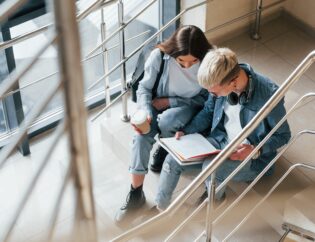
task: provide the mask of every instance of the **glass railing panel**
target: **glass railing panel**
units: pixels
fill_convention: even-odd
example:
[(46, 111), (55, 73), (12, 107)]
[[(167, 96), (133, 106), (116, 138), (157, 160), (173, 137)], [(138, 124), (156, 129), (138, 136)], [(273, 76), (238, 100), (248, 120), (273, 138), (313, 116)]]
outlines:
[[(148, 31), (149, 32), (129, 41), (126, 41), (125, 50), (126, 48), (126, 55), (130, 54), (136, 48), (153, 34), (157, 31), (158, 21), (158, 6), (156, 2), (148, 9), (148, 13), (145, 12), (132, 22), (125, 29), (125, 41), (144, 32)], [(101, 11), (100, 10), (91, 14), (85, 19), (80, 22), (80, 29), (83, 58), (93, 49), (102, 42), (100, 25), (101, 23)], [(85, 83), (85, 88), (87, 95), (87, 87), (90, 86), (97, 80), (104, 75), (103, 56), (99, 55), (83, 63)], [(118, 28), (117, 19), (118, 21), (117, 8), (116, 3), (104, 8), (104, 20), (106, 24), (106, 36), (108, 36)], [(106, 49), (110, 49), (108, 52), (108, 61), (107, 65), (109, 70), (120, 62), (120, 54), (118, 35), (117, 35), (105, 44)], [(129, 20), (133, 15), (133, 13), (139, 11), (148, 1), (142, 2), (137, 4), (133, 1), (126, 1), (124, 5), (125, 22)], [(132, 74), (134, 70), (138, 55), (135, 56), (127, 61), (126, 68), (127, 76)], [(121, 78), (120, 68), (119, 68), (108, 77), (110, 83), (113, 83)], [(104, 90), (104, 82), (101, 82), (89, 91), (96, 92), (100, 90)], [(101, 53), (100, 49), (95, 53)]]
[[(4, 106), (2, 100), (0, 100), (0, 136), (8, 132), (9, 130), (8, 126), (7, 121), (6, 111)], [(6, 60), (4, 51), (0, 51), (0, 83), (7, 77), (8, 73), (7, 63)], [(2, 34), (0, 31), (0, 40), (2, 40)]]
[[(33, 106), (45, 95), (45, 91), (59, 79), (56, 47), (52, 46), (39, 58), (37, 63), (31, 68), (29, 72), (19, 80), (20, 93), (22, 101), (22, 107), (26, 117)], [(158, 3), (154, 3), (148, 10), (143, 13), (129, 25), (125, 28), (126, 52), (126, 56), (132, 52), (141, 44), (157, 31), (158, 25)], [(86, 89), (94, 82), (104, 75), (103, 54), (94, 57), (82, 63), (84, 77), (85, 95), (86, 104), (90, 106), (100, 102), (105, 96), (104, 91), (105, 87), (103, 81), (90, 90)], [(79, 28), (81, 40), (82, 56), (83, 60), (86, 54), (102, 42), (100, 26), (101, 22), (101, 10), (97, 10), (89, 15), (79, 23)], [(51, 33), (49, 30), (41, 33), (33, 37), (18, 43), (12, 47), (17, 72), (33, 57), (39, 47), (43, 45)], [(53, 22), (53, 18), (50, 12), (10, 28), (11, 38), (14, 38), (47, 25)], [(63, 107), (63, 98), (58, 94), (51, 102), (41, 115), (38, 120), (45, 120), (37, 123), (30, 129), (33, 131), (43, 128), (43, 124), (48, 125), (58, 120), (58, 118)], [(104, 21), (106, 22), (107, 36), (118, 28), (117, 4), (112, 4), (104, 8)], [(120, 50), (118, 46), (118, 35), (105, 44), (108, 49), (108, 68), (109, 70), (120, 62)], [(5, 145), (4, 139), (9, 136), (13, 130), (9, 130), (7, 125), (6, 112), (4, 106), (0, 102), (0, 146)], [(125, 22), (127, 21), (146, 4), (151, 1), (147, 0), (143, 2), (125, 1), (124, 8)], [(120, 67), (108, 77), (110, 85), (117, 87), (109, 92), (112, 94), (121, 90), (117, 86), (121, 77)], [(127, 80), (129, 80), (135, 68), (138, 56), (138, 54), (128, 60), (126, 63)], [(78, 13), (91, 4), (90, 0), (77, 1)], [(5, 65), (1, 65), (0, 70), (0, 75)], [(7, 60), (4, 57), (2, 61), (5, 64)], [(3, 73), (8, 75), (7, 68)]]

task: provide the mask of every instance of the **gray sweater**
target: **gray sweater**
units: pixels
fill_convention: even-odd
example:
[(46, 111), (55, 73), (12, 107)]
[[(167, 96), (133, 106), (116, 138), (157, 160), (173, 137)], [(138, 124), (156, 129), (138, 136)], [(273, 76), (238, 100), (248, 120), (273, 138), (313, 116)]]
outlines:
[[(147, 111), (150, 116), (152, 116), (152, 108), (153, 108), (151, 104), (152, 100), (152, 90), (158, 73), (160, 68), (161, 62), (161, 57), (160, 50), (157, 48), (152, 51), (145, 64), (144, 78), (140, 82), (139, 87), (137, 91), (137, 100), (138, 107)], [(202, 89), (198, 94), (191, 98), (187, 98), (176, 96), (170, 96), (168, 88), (169, 88), (168, 82), (169, 82), (169, 61), (171, 57), (169, 55), (165, 54), (163, 58), (165, 59), (164, 69), (160, 79), (159, 84), (157, 90), (157, 97), (165, 97), (169, 98), (170, 106), (171, 108), (176, 107), (187, 105), (193, 108), (201, 108), (208, 97), (208, 92), (206, 89)]]

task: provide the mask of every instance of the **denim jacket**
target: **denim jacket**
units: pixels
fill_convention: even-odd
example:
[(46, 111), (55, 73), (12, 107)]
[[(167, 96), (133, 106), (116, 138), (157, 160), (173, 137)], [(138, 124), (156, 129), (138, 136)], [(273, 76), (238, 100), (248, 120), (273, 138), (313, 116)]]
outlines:
[[(152, 90), (158, 73), (160, 68), (161, 61), (161, 57), (160, 50), (157, 48), (152, 51), (147, 60), (145, 64), (144, 78), (140, 81), (137, 93), (137, 100), (138, 107), (145, 110), (152, 116), (152, 107), (151, 103), (152, 99)], [(160, 79), (159, 84), (157, 90), (157, 97), (169, 97), (170, 108), (183, 106), (185, 105), (192, 106), (192, 108), (201, 108), (208, 97), (208, 93), (206, 89), (202, 89), (197, 95), (191, 98), (186, 98), (177, 96), (173, 97), (169, 96), (168, 84), (169, 80), (169, 61), (171, 57), (169, 55), (165, 54), (163, 58), (165, 59), (164, 69)]]
[[(224, 126), (224, 105), (226, 101), (226, 97), (219, 97), (217, 98), (210, 95), (204, 106), (204, 107), (183, 130), (186, 134), (199, 132), (200, 133), (206, 132), (206, 136), (210, 137), (218, 142), (218, 148), (222, 148), (224, 143), (226, 142), (227, 135)], [(270, 98), (279, 87), (269, 79), (257, 73), (247, 64), (240, 64), (241, 68), (251, 75), (252, 92), (248, 101), (241, 106), (240, 116), (240, 120), (242, 128), (246, 126), (262, 107)], [(260, 157), (255, 160), (251, 160), (251, 168), (259, 172), (277, 155), (277, 149), (286, 144), (291, 137), (291, 133), (288, 123), (284, 122), (262, 147)], [(272, 129), (281, 119), (286, 113), (284, 105), (284, 100), (282, 99), (278, 104), (247, 138), (247, 139), (252, 145), (257, 146), (259, 143)], [(268, 174), (272, 173), (273, 168), (268, 171)]]

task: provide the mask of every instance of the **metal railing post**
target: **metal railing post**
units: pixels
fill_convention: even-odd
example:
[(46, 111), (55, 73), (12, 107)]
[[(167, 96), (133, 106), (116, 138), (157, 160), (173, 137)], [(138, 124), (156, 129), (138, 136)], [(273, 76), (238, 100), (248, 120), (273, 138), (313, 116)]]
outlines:
[[(122, 62), (125, 58), (125, 42), (124, 29), (121, 29), (119, 33), (120, 53), (120, 59)], [(118, 19), (119, 27), (121, 27), (125, 25), (124, 20), (124, 6), (122, 0), (118, 0)], [(121, 117), (122, 121), (127, 122), (130, 120), (127, 109), (127, 96), (125, 95), (123, 96), (122, 97), (122, 115)], [(126, 91), (127, 90), (126, 75), (126, 66), (125, 61), (121, 66), (121, 91), (122, 93)]]
[(261, 38), (260, 33), (260, 25), (262, 9), (262, 0), (259, 0), (257, 1), (256, 12), (255, 27), (253, 32), (251, 36), (253, 40), (259, 40)]
[[(105, 74), (109, 71), (108, 64), (108, 50), (104, 44), (102, 47), (102, 57), (104, 74)], [(102, 43), (106, 38), (106, 24), (104, 18), (104, 10), (102, 7), (101, 12), (101, 26), (100, 24), (101, 30), (101, 37)], [(107, 106), (110, 102), (110, 95), (109, 91), (110, 91), (109, 81), (109, 77), (108, 76), (104, 78), (105, 94), (105, 102)], [(107, 115), (109, 115), (109, 112), (107, 112)]]
[(97, 241), (94, 204), (92, 189), (92, 184), (90, 163), (88, 147), (86, 122), (87, 118), (87, 112), (84, 103), (84, 90), (82, 70), (80, 61), (81, 57), (80, 38), (75, 14), (76, 8), (74, 0), (68, 1), (54, 0), (54, 10), (56, 26), (56, 30), (58, 33), (58, 53), (60, 74), (64, 87), (65, 109), (66, 120), (69, 132), (69, 142), (70, 160), (73, 166), (75, 182), (78, 200), (77, 201), (77, 211), (80, 228), (76, 231), (80, 232), (79, 237), (84, 241)]
[[(160, 30), (164, 24), (163, 21), (163, 7), (162, 3), (163, 4), (162, 0), (158, 0), (158, 16), (159, 14), (158, 29)], [(162, 42), (163, 39), (162, 34), (163, 33), (159, 34), (157, 38), (159, 42)]]
[(207, 208), (206, 221), (206, 240), (207, 242), (211, 242), (212, 228), (212, 220), (213, 220), (212, 216), (214, 209), (215, 192), (216, 188), (215, 180), (216, 174), (217, 173), (213, 172), (210, 179), (209, 183), (208, 200)]

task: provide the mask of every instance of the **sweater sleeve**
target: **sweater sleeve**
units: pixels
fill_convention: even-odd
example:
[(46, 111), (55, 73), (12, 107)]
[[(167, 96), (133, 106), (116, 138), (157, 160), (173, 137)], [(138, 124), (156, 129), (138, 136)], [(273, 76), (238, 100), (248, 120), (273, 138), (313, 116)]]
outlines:
[[(272, 152), (276, 151), (279, 148), (288, 143), (291, 137), (291, 134), (289, 126), (286, 120), (274, 133), (266, 142), (262, 147), (261, 152), (261, 154)], [(285, 116), (286, 112), (284, 105), (284, 100), (282, 99), (278, 104), (269, 114), (266, 119), (266, 121), (271, 128), (275, 127), (280, 120)]]
[(191, 121), (183, 130), (184, 134), (198, 133), (202, 132), (210, 128), (211, 128), (216, 98), (211, 95), (208, 95), (208, 98), (203, 108)]
[(201, 91), (195, 96), (191, 98), (175, 97), (170, 97), (169, 100), (170, 103), (170, 107), (177, 107), (186, 105), (194, 107), (199, 107), (203, 106), (208, 97), (209, 94), (207, 90), (205, 89), (201, 89)]
[(152, 98), (152, 90), (154, 86), (159, 70), (159, 69), (161, 62), (161, 57), (160, 50), (156, 49), (151, 52), (151, 53), (145, 63), (144, 72), (144, 76), (142, 80), (140, 81), (139, 86), (137, 92), (137, 104), (139, 108), (145, 110), (152, 118), (152, 104), (151, 106)]

